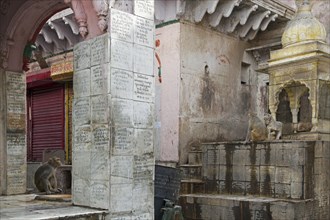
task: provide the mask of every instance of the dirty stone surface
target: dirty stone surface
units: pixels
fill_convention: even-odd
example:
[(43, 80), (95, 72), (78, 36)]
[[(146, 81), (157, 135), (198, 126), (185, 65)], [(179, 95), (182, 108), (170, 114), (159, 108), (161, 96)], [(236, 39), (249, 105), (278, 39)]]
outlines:
[(39, 220), (62, 219), (73, 219), (80, 218), (82, 219), (89, 218), (92, 216), (99, 216), (107, 214), (105, 211), (83, 207), (73, 206), (70, 201), (69, 196), (65, 195), (61, 199), (58, 195), (50, 196), (50, 199), (46, 199), (46, 196), (41, 196), (42, 199), (36, 199), (38, 195), (34, 194), (27, 194), (23, 195), (5, 196), (0, 196), (0, 220)]

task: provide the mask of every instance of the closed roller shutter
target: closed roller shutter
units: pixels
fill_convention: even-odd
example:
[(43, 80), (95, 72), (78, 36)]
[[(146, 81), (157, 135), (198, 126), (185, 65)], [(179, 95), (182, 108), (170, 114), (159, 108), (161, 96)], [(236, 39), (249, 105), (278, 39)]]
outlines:
[(64, 149), (65, 132), (64, 121), (64, 87), (62, 84), (56, 85), (50, 86), (46, 88), (40, 88), (30, 89), (28, 93), (29, 111), (29, 120), (28, 124), (29, 134), (28, 140), (29, 144), (28, 149), (28, 161), (42, 161), (42, 154), (45, 149)]

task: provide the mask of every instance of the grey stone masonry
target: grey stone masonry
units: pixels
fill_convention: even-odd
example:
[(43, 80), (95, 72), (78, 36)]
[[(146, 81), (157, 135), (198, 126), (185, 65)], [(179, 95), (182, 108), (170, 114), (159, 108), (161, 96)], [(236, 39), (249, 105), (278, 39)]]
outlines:
[(1, 98), (1, 114), (6, 117), (1, 117), (2, 121), (1, 130), (1, 134), (5, 137), (0, 137), (1, 143), (4, 147), (1, 147), (1, 156), (0, 160), (1, 176), (1, 194), (11, 195), (12, 194), (21, 194), (26, 192), (26, 174), (27, 170), (26, 161), (26, 81), (24, 73), (17, 73), (8, 71), (4, 73), (0, 73), (4, 79), (0, 80), (4, 83), (2, 94), (5, 94)]
[(110, 10), (109, 29), (107, 34), (80, 43), (74, 47), (74, 90), (73, 113), (74, 136), (73, 151), (73, 204), (105, 209), (110, 213), (106, 218), (113, 219), (154, 219), (153, 203), (154, 195), (154, 169), (155, 165), (153, 141), (154, 97), (154, 22), (149, 13), (153, 13), (153, 7), (149, 8), (149, 3), (154, 1), (139, 1), (135, 9), (136, 15), (114, 9)]

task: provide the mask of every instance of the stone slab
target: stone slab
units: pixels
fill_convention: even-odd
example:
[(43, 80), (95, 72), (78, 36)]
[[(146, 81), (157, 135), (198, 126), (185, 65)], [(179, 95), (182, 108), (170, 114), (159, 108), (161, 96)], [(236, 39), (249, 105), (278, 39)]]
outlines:
[(155, 78), (151, 76), (148, 76), (143, 74), (135, 73), (134, 76), (134, 100), (146, 102), (150, 102), (154, 103), (155, 96), (154, 91), (154, 83)]
[(90, 43), (91, 53), (91, 66), (100, 65), (100, 64), (109, 63), (110, 55), (110, 41), (109, 34), (106, 34), (102, 35), (92, 39)]
[(134, 129), (132, 128), (119, 127), (115, 127), (114, 129), (113, 127), (113, 135), (114, 143), (112, 147), (112, 155), (130, 155), (133, 153), (134, 145)]
[(121, 11), (115, 9), (111, 9), (110, 28), (111, 38), (133, 43), (133, 37), (134, 21), (135, 17), (131, 14)]
[(109, 190), (110, 190), (109, 186), (109, 182), (108, 180), (104, 181), (96, 181), (92, 178), (90, 189), (90, 206), (93, 207), (107, 209), (109, 208), (109, 204), (110, 200), (109, 195), (110, 197)]
[(104, 64), (102, 65), (97, 65), (91, 68), (91, 95), (106, 94), (107, 94), (108, 90), (108, 81), (110, 69), (110, 65), (108, 64)]
[(94, 124), (107, 124), (108, 122), (109, 115), (108, 100), (108, 96), (106, 95), (98, 95), (96, 96), (92, 96), (91, 99), (91, 122)]
[(134, 72), (145, 74), (151, 76), (153, 76), (154, 72), (154, 50), (151, 48), (135, 44), (134, 47)]
[(115, 68), (124, 69), (124, 70), (133, 71), (133, 43), (123, 42), (125, 41), (115, 40), (113, 39), (111, 42), (111, 66)]
[(122, 126), (133, 127), (133, 101), (129, 100), (112, 98), (111, 117), (111, 121), (113, 126)]
[(153, 127), (153, 123), (154, 117), (153, 119), (154, 109), (154, 105), (150, 103), (140, 102), (134, 101), (134, 108), (133, 106), (134, 112), (133, 117), (134, 123), (134, 127), (137, 128), (151, 128)]
[(151, 129), (134, 129), (134, 155), (137, 155), (150, 154), (154, 152), (153, 139), (154, 135), (153, 134), (153, 130)]
[(73, 78), (74, 78), (73, 81), (74, 96), (78, 98), (79, 97), (85, 97), (90, 96), (91, 92), (91, 76), (90, 69), (83, 69), (85, 70), (75, 71)]
[(90, 123), (91, 118), (90, 107), (90, 98), (88, 97), (85, 97), (81, 98), (75, 98), (73, 102), (73, 121), (74, 125), (79, 125), (86, 124)]
[(134, 77), (133, 72), (115, 68), (111, 68), (111, 88), (110, 90), (112, 97), (116, 97), (120, 98), (131, 99), (133, 98), (133, 83)]
[(128, 212), (132, 210), (133, 206), (133, 202), (135, 203), (139, 203), (138, 199), (137, 201), (132, 199), (133, 189), (133, 185), (131, 184), (113, 184), (112, 186), (111, 184), (110, 195), (110, 212), (114, 213), (119, 212)]
[(92, 138), (93, 145), (91, 150), (94, 152), (100, 152), (100, 151), (104, 152), (108, 152), (108, 156), (109, 156), (110, 148), (110, 129), (108, 125), (104, 124), (100, 124), (96, 125), (93, 125)]
[(110, 160), (111, 162), (111, 184), (127, 184), (132, 183), (133, 179), (133, 156), (112, 156)]
[(154, 39), (154, 22), (150, 20), (139, 17), (136, 17), (134, 21), (134, 43), (150, 47), (154, 47), (155, 44)]
[(74, 50), (74, 72), (85, 69), (90, 68), (91, 60), (91, 51), (90, 42), (88, 41), (84, 41), (75, 45)]
[(152, 20), (154, 20), (154, 0), (134, 0), (134, 14), (138, 16), (139, 16)]

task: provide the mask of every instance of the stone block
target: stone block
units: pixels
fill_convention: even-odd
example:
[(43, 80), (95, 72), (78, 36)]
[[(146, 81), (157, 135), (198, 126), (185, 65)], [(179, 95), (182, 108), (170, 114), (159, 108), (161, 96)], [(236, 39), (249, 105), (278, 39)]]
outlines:
[(134, 43), (150, 47), (154, 47), (154, 22), (150, 20), (139, 17), (136, 17), (134, 21)]
[(91, 66), (94, 66), (106, 63), (109, 63), (110, 53), (110, 43), (109, 34), (106, 34), (99, 36), (92, 39), (90, 43), (91, 53)]
[(250, 182), (259, 182), (260, 178), (260, 168), (257, 166), (245, 166), (245, 173), (246, 171), (245, 177), (245, 181)]
[(134, 155), (133, 168), (133, 173), (134, 183), (138, 183), (142, 181), (142, 182), (146, 180), (153, 180), (153, 176), (155, 167), (155, 164), (153, 154), (149, 155), (147, 154), (145, 155)]
[(108, 124), (109, 112), (108, 100), (108, 96), (106, 95), (99, 95), (95, 96), (92, 96), (91, 99), (91, 120), (93, 124)]
[(296, 166), (305, 165), (306, 161), (305, 160), (306, 155), (305, 154), (305, 148), (295, 148), (291, 150), (291, 155), (290, 166)]
[(133, 210), (138, 213), (151, 213), (153, 212), (154, 204), (154, 186), (151, 179), (148, 181), (140, 183), (135, 183), (133, 186), (133, 202)]
[(90, 41), (84, 41), (79, 43), (74, 46), (74, 69), (75, 73), (80, 70), (86, 69), (90, 67), (91, 56)]
[(303, 176), (304, 178), (304, 166), (292, 166), (290, 169), (291, 177), (291, 181), (294, 182), (302, 182), (304, 181)]
[(283, 183), (287, 184), (291, 183), (291, 169), (288, 167), (276, 167), (275, 172), (275, 183), (280, 183), (285, 184)]
[(153, 76), (154, 72), (154, 52), (153, 48), (143, 46), (135, 44), (134, 47), (134, 72), (144, 74), (151, 76)]
[(233, 155), (232, 153), (225, 150), (220, 149), (219, 162), (222, 165), (233, 165)]
[(233, 153), (233, 163), (234, 167), (236, 165), (244, 165), (246, 164), (246, 160), (248, 160), (249, 151), (247, 150), (235, 150)]
[(109, 151), (103, 151), (99, 150), (101, 151), (92, 151), (91, 154), (91, 169), (90, 167), (91, 175), (91, 179), (94, 180), (109, 182), (110, 180), (110, 160)]
[(205, 166), (209, 165), (213, 165), (218, 164), (216, 165), (220, 164), (220, 153), (219, 149), (215, 148), (210, 148), (212, 149), (207, 149), (205, 153), (206, 153), (205, 157), (206, 155), (205, 161), (203, 161)]
[(292, 182), (291, 184), (291, 188), (290, 190), (291, 194), (291, 198), (294, 199), (303, 199), (303, 183), (301, 182)]
[(291, 194), (291, 186), (290, 184), (276, 183), (275, 184), (275, 197), (284, 198), (290, 198)]
[(133, 208), (133, 202), (137, 201), (133, 199), (133, 185), (131, 184), (126, 184), (122, 183), (120, 184), (111, 184), (110, 193), (110, 207), (109, 211), (112, 213), (126, 212), (130, 212)]
[(134, 76), (134, 92), (133, 99), (137, 101), (149, 102), (154, 103), (155, 96), (154, 91), (154, 83), (155, 77), (151, 76), (143, 75), (144, 74), (135, 73)]
[(246, 194), (255, 195), (259, 195), (260, 193), (260, 182), (254, 180), (252, 181), (246, 182)]
[(292, 157), (291, 159), (292, 150), (288, 148), (286, 148), (280, 147), (282, 148), (277, 148), (276, 151), (276, 166), (289, 166), (291, 162)]
[(134, 44), (114, 39), (112, 40), (111, 41), (111, 67), (122, 69), (130, 71), (133, 71), (133, 45)]
[(134, 147), (134, 129), (132, 128), (118, 127), (114, 127), (113, 130), (113, 138), (112, 136), (113, 142), (112, 151), (112, 155), (122, 155), (120, 156), (126, 155), (130, 155), (133, 153)]
[(134, 14), (138, 16), (152, 20), (154, 20), (154, 1), (152, 0), (134, 0)]
[(110, 35), (112, 39), (116, 39), (128, 42), (133, 43), (133, 36), (134, 22), (135, 18), (132, 14), (126, 13), (126, 12), (114, 9), (111, 9), (110, 26)]
[(260, 182), (270, 182), (274, 183), (275, 181), (275, 166), (260, 166)]
[(110, 197), (109, 188), (109, 180), (101, 181), (100, 180), (96, 181), (92, 178), (92, 180), (90, 184), (90, 206), (95, 208), (108, 209), (110, 204), (109, 205), (110, 201), (109, 195)]
[(112, 156), (110, 160), (111, 164), (111, 183), (114, 184), (131, 184), (133, 181), (133, 168), (134, 170), (133, 163), (133, 156)]
[(84, 125), (80, 126), (76, 126), (74, 129), (74, 137), (73, 148), (73, 152), (83, 151), (87, 151), (91, 149), (92, 139), (92, 127), (89, 125)]
[(112, 98), (111, 113), (111, 121), (113, 126), (120, 126), (133, 127), (133, 101), (131, 100), (122, 99)]
[(246, 155), (245, 164), (248, 165), (254, 165), (258, 166), (260, 163), (261, 152), (260, 148), (257, 147), (259, 146), (254, 147), (256, 146), (251, 146)]
[(73, 105), (73, 111), (72, 116), (74, 125), (78, 125), (89, 124), (91, 120), (90, 101), (90, 97), (84, 97), (82, 98), (74, 98)]
[(153, 135), (154, 137), (153, 130), (151, 129), (134, 129), (134, 155), (140, 155), (149, 154), (153, 153), (154, 149), (153, 142)]
[(273, 146), (269, 143), (261, 147), (260, 152), (260, 164), (263, 165), (275, 165), (276, 163), (276, 148), (274, 147), (270, 147)]
[(245, 195), (246, 189), (246, 182), (242, 181), (233, 181), (232, 186), (232, 193), (234, 194), (238, 194)]
[(73, 193), (72, 201), (74, 205), (90, 206), (90, 195), (91, 191), (90, 188), (90, 183), (88, 179), (84, 179), (80, 178), (77, 176), (73, 176), (73, 185), (72, 189)]
[(137, 128), (151, 128), (153, 127), (154, 117), (153, 118), (154, 112), (154, 104), (142, 102), (133, 101), (133, 110), (134, 108), (133, 115), (134, 127)]
[(91, 153), (88, 149), (88, 151), (73, 151), (72, 160), (72, 175), (76, 177), (81, 178), (87, 181), (88, 181), (91, 176)]
[(115, 68), (111, 68), (111, 93), (112, 97), (117, 98), (133, 99), (133, 83), (134, 77), (133, 72)]
[(82, 70), (76, 71), (73, 77), (73, 86), (74, 94), (75, 98), (84, 97), (90, 96), (91, 92), (91, 70), (89, 69), (84, 69)]
[(107, 94), (108, 90), (108, 82), (110, 81), (109, 77), (110, 73), (110, 66), (107, 62), (107, 64), (98, 65), (91, 67), (91, 95), (94, 95)]
[[(233, 180), (236, 181), (245, 181), (246, 179), (246, 170), (244, 165), (234, 165), (233, 168)], [(258, 177), (257, 178), (258, 180)]]

